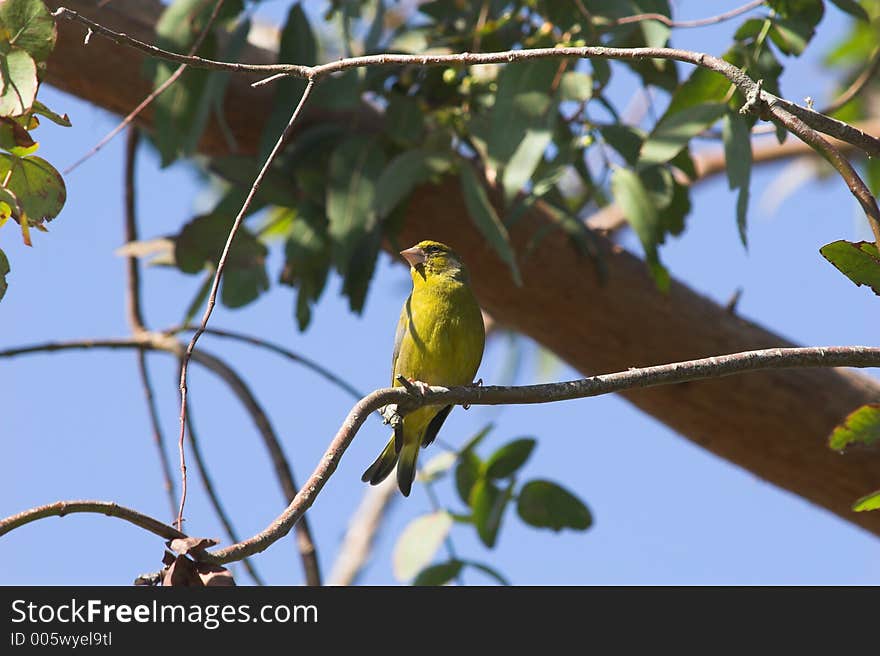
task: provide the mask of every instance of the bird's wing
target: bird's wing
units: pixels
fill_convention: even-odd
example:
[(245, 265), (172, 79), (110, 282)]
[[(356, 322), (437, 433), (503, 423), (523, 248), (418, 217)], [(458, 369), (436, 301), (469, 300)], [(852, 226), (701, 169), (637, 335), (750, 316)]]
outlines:
[(409, 310), (411, 303), (411, 295), (402, 309), (396, 331), (392, 356), (392, 386), (396, 384), (396, 377), (398, 374), (397, 365), (402, 343), (408, 330), (409, 322)]

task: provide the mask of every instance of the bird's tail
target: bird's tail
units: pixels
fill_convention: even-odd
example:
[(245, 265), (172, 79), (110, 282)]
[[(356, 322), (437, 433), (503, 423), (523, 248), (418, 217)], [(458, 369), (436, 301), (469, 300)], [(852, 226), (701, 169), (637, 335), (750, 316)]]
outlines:
[(393, 434), (387, 445), (369, 468), (362, 474), (362, 482), (368, 482), (372, 485), (376, 485), (383, 481), (391, 472), (394, 468), (398, 460), (398, 454), (395, 445), (395, 439)]
[(409, 496), (414, 479), (416, 475), (417, 460), (420, 447), (420, 440), (415, 440), (410, 443), (405, 443), (400, 451), (397, 466), (397, 478), (398, 486), (401, 492), (405, 497)]

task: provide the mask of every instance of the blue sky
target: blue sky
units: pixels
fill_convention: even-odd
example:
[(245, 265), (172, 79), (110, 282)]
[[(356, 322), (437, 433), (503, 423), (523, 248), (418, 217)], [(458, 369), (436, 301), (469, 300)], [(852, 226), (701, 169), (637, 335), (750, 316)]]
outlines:
[[(700, 449), (614, 396), (538, 406), (455, 409), (441, 436), (457, 446), (488, 421), (497, 423), (483, 451), (525, 434), (540, 440), (522, 478), (551, 478), (578, 494), (591, 507), (596, 525), (585, 533), (536, 531), (508, 513), (496, 549), (485, 550), (468, 527), (455, 527), (451, 537), (460, 556), (490, 563), (518, 584), (879, 584), (878, 538)], [(877, 301), (865, 288), (856, 288), (818, 255), (818, 248), (831, 240), (864, 238), (868, 233), (857, 205), (837, 177), (807, 183), (770, 212), (762, 206), (767, 190), (791, 172), (784, 164), (760, 167), (753, 176), (748, 252), (741, 247), (735, 230), (734, 198), (722, 176), (697, 187), (686, 233), (663, 248), (661, 255), (675, 276), (722, 303), (741, 286), (740, 313), (802, 344), (871, 344), (869, 326), (877, 324)], [(133, 352), (100, 351), (29, 356), (0, 362), (3, 459), (0, 480), (0, 516), (59, 499), (92, 498), (111, 500), (170, 520)], [(59, 339), (126, 335), (123, 261), (112, 253), (122, 243), (122, 137), (67, 178), (69, 202), (47, 235), (36, 233), (33, 248), (25, 248), (12, 224), (0, 232), (0, 243), (12, 265), (9, 290), (0, 305), (1, 347)], [(293, 299), (289, 289), (276, 287), (242, 311), (217, 306), (211, 325), (252, 333), (317, 359), (364, 391), (386, 385), (394, 326), (409, 285), (406, 270), (383, 254), (363, 316), (353, 316), (339, 294), (340, 280), (332, 278), (307, 333), (299, 334), (292, 319)], [(100, 516), (80, 515), (32, 523), (0, 539), (0, 584), (127, 584), (139, 573), (160, 567), (162, 541), (124, 522)], [(228, 510), (243, 536), (264, 528), (285, 505), (262, 444), (245, 412), (211, 373), (191, 368), (191, 400), (202, 445)], [(253, 348), (203, 336), (199, 345), (230, 360), (258, 395), (283, 442), (299, 482), (311, 472), (350, 407), (351, 398), (304, 370)], [(350, 515), (365, 491), (359, 475), (385, 442), (387, 429), (373, 420), (364, 427), (309, 514), (323, 567), (328, 572)], [(138, 209), (142, 238), (171, 234), (190, 217), (202, 198), (197, 176), (184, 164), (160, 170), (154, 153), (143, 147), (138, 160)], [(115, 124), (116, 118), (47, 87), (43, 102), (72, 116), (74, 128), (40, 127), (41, 155), (62, 168), (79, 157)], [(834, 92), (819, 55), (844, 32), (847, 20), (829, 4), (817, 41), (783, 78), (783, 94), (796, 101), (811, 95), (819, 105)], [(200, 279), (154, 267), (143, 275), (147, 322), (155, 329), (178, 323)], [(362, 582), (392, 585), (391, 553), (397, 535), (412, 519), (432, 509), (424, 489), (417, 485), (411, 497), (395, 504)], [(157, 353), (149, 359), (170, 457), (174, 460), (178, 409), (175, 362)], [(303, 579), (291, 536), (256, 558), (261, 573), (273, 584), (299, 584)], [(196, 535), (224, 537), (196, 477), (191, 477), (187, 530)], [(676, 32), (676, 46), (713, 52), (728, 39), (730, 25)], [(504, 339), (491, 342), (479, 374), (488, 384), (499, 380), (509, 346)], [(736, 2), (680, 2), (679, 17), (692, 18), (731, 8)], [(543, 379), (535, 346), (526, 342), (521, 384)], [(448, 480), (437, 487), (442, 501), (454, 509), (460, 506)], [(274, 281), (281, 261), (275, 247), (267, 265)], [(268, 3), (266, 16), (280, 17), (285, 3)], [(578, 376), (563, 366), (550, 374), (557, 380)], [(466, 583), (488, 582), (480, 574), (465, 574)], [(624, 245), (638, 252), (636, 240), (626, 237)]]

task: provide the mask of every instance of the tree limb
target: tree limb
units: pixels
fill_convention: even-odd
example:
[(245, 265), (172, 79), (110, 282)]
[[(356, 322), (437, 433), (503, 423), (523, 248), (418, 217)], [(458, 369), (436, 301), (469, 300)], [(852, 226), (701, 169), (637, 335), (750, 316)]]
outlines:
[[(880, 348), (853, 346), (779, 348), (745, 352), (629, 370), (572, 381), (514, 387), (504, 386), (424, 387), (412, 392), (403, 387), (384, 388), (375, 391), (358, 401), (347, 416), (312, 474), (287, 507), (266, 529), (247, 540), (200, 556), (201, 560), (222, 564), (237, 561), (263, 551), (287, 534), (303, 517), (336, 469), (344, 453), (369, 415), (383, 407), (393, 403), (403, 413), (429, 405), (465, 405), (541, 404), (596, 396), (629, 390), (726, 377), (744, 373), (787, 368), (880, 367)], [(166, 538), (180, 532), (151, 518), (107, 502), (60, 502), (21, 513), (0, 521), (0, 536), (22, 525), (41, 518), (73, 512), (95, 512), (121, 517)], [(11, 357), (22, 354), (76, 348), (90, 348), (98, 344), (124, 346), (121, 340), (93, 340), (87, 341), (42, 344), (0, 351), (0, 357)], [(145, 343), (132, 344), (127, 345), (144, 349)]]

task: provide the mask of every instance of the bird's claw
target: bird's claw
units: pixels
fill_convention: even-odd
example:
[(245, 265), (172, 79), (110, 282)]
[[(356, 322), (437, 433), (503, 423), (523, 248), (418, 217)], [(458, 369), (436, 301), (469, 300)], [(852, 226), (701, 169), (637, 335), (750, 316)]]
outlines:
[(430, 392), (430, 385), (427, 384), (421, 381), (408, 378), (402, 375), (398, 375), (396, 380), (412, 394), (418, 394), (424, 397)]
[[(472, 384), (473, 387), (480, 387), (483, 385), (483, 381), (481, 377), (480, 379), (479, 379)], [(464, 410), (468, 410), (471, 406), (470, 404), (466, 403), (461, 405)]]

